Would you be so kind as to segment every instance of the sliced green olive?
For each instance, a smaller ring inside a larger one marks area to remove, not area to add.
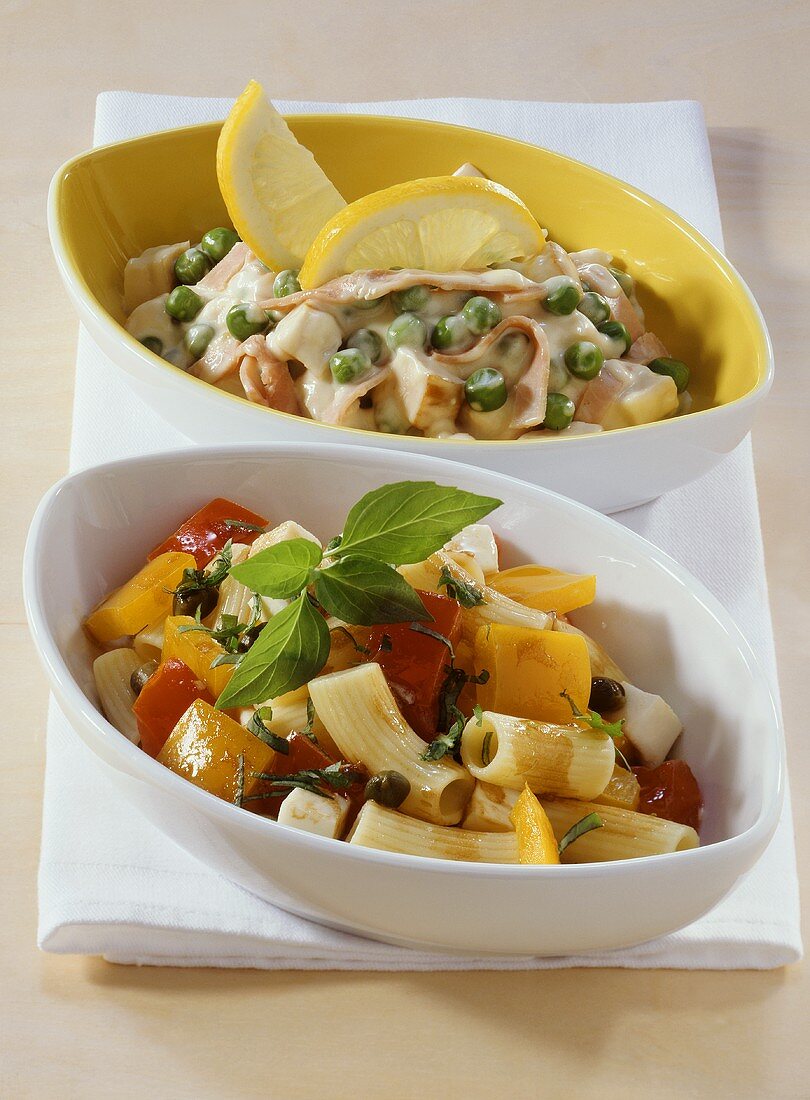
[[[571,424],[575,414],[576,408],[572,400],[563,393],[549,393],[547,397],[546,413],[542,427],[550,430],[559,431],[563,430]]]
[[[472,334],[462,314],[450,314],[439,319],[433,329],[431,336],[431,343],[436,350],[448,351],[460,350],[469,346],[473,341]]]
[[[199,247],[210,259],[213,263],[217,263],[223,259],[240,240],[239,236],[234,230],[224,227],[216,227],[206,232],[203,236]]]
[[[378,363],[382,357],[384,348],[382,339],[377,332],[371,329],[364,328],[356,331],[345,342],[346,348],[356,348],[365,354],[373,365]]]
[[[229,331],[234,338],[243,341],[254,335],[266,332],[270,324],[270,319],[267,311],[255,303],[240,303],[231,307],[226,315],[226,324]]]
[[[431,293],[428,287],[423,285],[418,285],[391,293],[391,301],[394,308],[398,313],[419,312],[425,309],[430,301]]]
[[[158,663],[155,659],[138,666],[132,673],[130,679],[130,686],[133,692],[136,696],[140,694],[148,681],[158,669]]]
[[[274,297],[279,298],[285,297],[291,294],[301,291],[301,287],[298,277],[298,272],[292,269],[285,269],[276,275],[273,286],[273,291]]]
[[[650,370],[659,375],[666,375],[672,378],[679,394],[684,392],[689,384],[690,376],[690,371],[687,365],[679,360],[667,357],[660,357],[651,361],[648,365]]]
[[[179,322],[192,322],[204,305],[203,301],[189,286],[179,285],[169,294],[165,304],[165,312]]]
[[[199,609],[200,619],[204,618],[212,612],[216,606],[218,599],[218,589],[213,586],[177,592],[174,596],[172,610],[172,615],[181,615],[195,617]]]
[[[157,336],[148,335],[141,338],[139,342],[150,351],[159,356],[161,356],[163,351],[163,341]]]
[[[364,792],[366,800],[372,800],[385,807],[395,809],[403,803],[411,791],[411,785],[407,777],[396,771],[391,770],[381,772],[369,779],[365,786]]]
[[[195,362],[203,356],[215,333],[214,327],[204,323],[198,323],[190,326],[184,334],[184,345]]]
[[[610,318],[610,307],[605,297],[600,294],[593,291],[589,291],[584,294],[577,307],[579,311],[585,316],[595,325],[599,325]]]
[[[597,376],[602,366],[604,359],[602,352],[597,346],[588,341],[579,341],[567,347],[564,357],[565,364],[571,374],[578,378],[585,380],[591,380]]]
[[[200,248],[190,248],[182,253],[175,262],[174,267],[175,276],[180,284],[191,285],[198,283],[212,266],[209,257]]]
[[[597,325],[597,330],[607,336],[612,340],[623,345],[620,355],[624,355],[631,345],[632,341],[626,328],[622,323],[614,320],[611,320]]]
[[[465,395],[467,402],[475,412],[489,412],[498,410],[505,404],[508,396],[506,382],[501,372],[493,368],[481,368],[473,373],[467,380],[465,384]]]
[[[577,283],[571,278],[567,276],[558,276],[546,280],[547,295],[541,304],[546,311],[556,315],[569,315],[576,309],[582,297],[581,291]]]
[[[341,383],[347,383],[355,381],[368,371],[371,366],[371,360],[365,352],[355,347],[351,347],[336,352],[329,360],[330,369],[336,382]]]
[[[400,347],[408,347],[416,349],[423,349],[427,341],[427,329],[425,322],[412,313],[406,312],[396,317],[389,325],[386,336],[387,342],[392,351]]]
[[[497,303],[483,296],[474,296],[467,301],[462,310],[462,315],[470,331],[476,335],[484,335],[497,326],[502,319],[502,313]]]

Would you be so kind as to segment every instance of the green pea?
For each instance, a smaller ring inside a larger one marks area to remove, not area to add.
[[[139,342],[150,351],[159,356],[161,356],[163,351],[163,342],[159,337],[148,335],[141,338]]]
[[[430,300],[431,294],[429,288],[423,285],[418,285],[391,293],[391,302],[397,313],[414,312],[420,312],[426,308]]]
[[[481,368],[473,373],[465,383],[465,395],[467,402],[475,412],[488,412],[500,409],[506,402],[508,394],[505,380],[501,372],[493,368]]]
[[[657,374],[671,377],[675,383],[679,394],[684,392],[689,384],[690,376],[690,370],[684,362],[676,359],[665,357],[660,357],[651,361],[648,365],[650,370]]]
[[[211,266],[208,256],[198,248],[190,248],[182,253],[175,262],[174,267],[175,276],[180,284],[191,285],[198,283],[208,271]]]
[[[547,295],[542,304],[546,311],[556,315],[569,315],[576,309],[582,296],[579,286],[573,279],[567,276],[558,276],[546,280]]]
[[[431,337],[433,347],[440,350],[458,349],[469,345],[472,341],[471,331],[461,313],[440,318],[434,327]]]
[[[210,259],[213,263],[217,263],[223,259],[240,240],[239,236],[234,230],[224,227],[217,227],[206,232],[203,236],[199,247]]]
[[[474,296],[467,301],[462,310],[462,315],[470,331],[477,335],[484,335],[490,331],[499,324],[502,318],[502,313],[497,303],[483,296]]]
[[[356,331],[345,342],[345,347],[357,349],[364,353],[372,364],[378,363],[383,353],[383,341],[377,332],[371,329],[364,328]]]
[[[608,269],[610,273],[619,284],[622,290],[628,297],[633,293],[634,285],[633,277],[626,272],[611,266]]]
[[[367,300],[359,299],[355,300],[352,304],[353,308],[357,310],[364,311],[375,309],[385,302],[386,296]]]
[[[330,358],[329,365],[335,381],[339,383],[348,383],[356,380],[368,371],[371,366],[371,360],[363,351],[355,347],[351,347],[337,352]]]
[[[587,291],[583,296],[577,308],[586,317],[595,325],[599,325],[610,318],[610,307],[605,297],[598,293],[591,291]]]
[[[563,393],[548,393],[545,417],[542,427],[551,430],[560,431],[568,427],[573,420],[576,408],[572,400]]]
[[[427,328],[424,322],[412,313],[402,313],[393,320],[387,329],[386,338],[388,344],[392,351],[400,347],[408,347],[416,349],[423,349],[427,341]]]
[[[298,278],[298,272],[292,269],[287,269],[278,273],[275,278],[273,285],[273,293],[275,298],[281,298],[301,291],[301,287]]]
[[[195,361],[199,359],[203,356],[215,333],[214,327],[208,324],[202,323],[191,325],[186,331],[184,337],[184,343],[187,350]]]
[[[185,285],[179,285],[169,294],[165,304],[165,310],[168,315],[179,321],[188,322],[193,321],[204,305],[203,300],[189,287]]]
[[[621,322],[611,320],[597,325],[597,330],[616,342],[623,342],[624,346],[620,354],[622,355],[628,350],[631,345],[632,341],[626,328]]]
[[[266,332],[270,323],[270,319],[266,311],[255,303],[239,303],[230,308],[226,316],[226,324],[229,331],[236,339],[243,341],[254,335]]]
[[[604,359],[602,352],[596,345],[587,341],[579,341],[567,347],[564,357],[565,365],[571,373],[578,378],[588,380],[595,378],[602,366]]]

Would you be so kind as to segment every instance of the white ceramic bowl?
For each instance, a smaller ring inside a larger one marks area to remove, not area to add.
[[[60,705],[82,739],[96,754],[118,792],[182,847],[265,900],[325,924],[399,944],[461,952],[552,955],[618,948],[669,933],[699,917],[719,901],[760,856],[776,826],[782,797],[783,739],[776,707],[765,677],[740,632],[716,600],[666,555],[615,522],[542,489],[503,476],[421,456],[346,446],[301,447],[271,444],[201,449],[137,458],[90,469],[63,480],[46,495],[33,521],[26,553],[25,598],[32,634]],[[179,778],[126,740],[99,712],[81,619],[100,598],[139,568],[145,552],[186,516],[215,495],[229,496],[277,521],[293,517],[326,538],[338,532],[349,507],[366,490],[401,478],[432,479],[500,497],[505,503],[492,518],[504,541],[506,565],[534,559],[598,576],[598,602],[574,617],[603,643],[639,685],[666,696],[686,726],[678,749],[699,778],[706,804],[701,849],[614,864],[525,867],[462,864],[366,850],[287,828],[226,803]]]

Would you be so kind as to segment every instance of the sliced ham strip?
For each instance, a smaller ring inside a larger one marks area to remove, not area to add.
[[[575,421],[600,424],[610,406],[619,395],[632,385],[633,374],[630,368],[619,360],[607,360],[597,376],[589,382],[577,407]]]
[[[539,291],[540,296],[546,292],[538,285],[512,269],[441,273],[411,269],[399,271],[374,270],[357,272],[342,276],[318,288],[300,292],[281,298],[270,298],[260,303],[264,309],[287,311],[304,302],[329,302],[340,304],[355,301],[367,301],[417,285],[423,284],[449,291],[468,291],[486,294],[499,294],[527,290]]]
[[[606,298],[611,311],[611,318],[624,324],[632,341],[635,341],[644,334],[644,326],[638,314],[627,296],[620,289],[618,296]]]
[[[618,282],[606,267],[598,263],[588,261],[577,265],[580,279],[586,288],[597,292],[610,299],[623,292]]]
[[[301,411],[294,385],[287,364],[274,357],[270,352],[264,337],[257,335],[251,337],[241,345],[240,351],[243,356],[240,372],[240,378],[248,398],[283,412],[301,415]]]
[[[514,405],[510,428],[521,433],[542,423],[545,417],[550,358],[548,341],[542,326],[531,318],[512,316],[505,319],[468,351],[454,355],[434,353],[433,359],[459,371],[460,376],[466,378],[473,372],[468,368],[476,363],[487,353],[506,331],[515,329],[524,333],[534,345],[535,351],[529,366],[514,387]]]
[[[651,332],[646,332],[635,340],[626,354],[626,358],[638,363],[648,365],[652,360],[662,357],[669,357],[669,352],[657,336]]]
[[[391,373],[390,366],[377,370],[356,382],[352,384],[347,383],[336,386],[335,395],[321,418],[326,423],[337,425],[341,424],[354,403],[388,378]]]
[[[245,242],[238,242],[231,249],[196,285],[210,291],[217,292],[222,292],[233,277],[241,271],[244,265],[256,257]]]

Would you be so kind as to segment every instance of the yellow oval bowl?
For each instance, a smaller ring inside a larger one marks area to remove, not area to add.
[[[638,281],[649,328],[661,336],[672,354],[692,365],[693,412],[667,421],[591,435],[504,441],[436,440],[341,428],[260,407],[189,376],[148,351],[125,331],[122,304],[123,269],[128,258],[153,245],[200,237],[211,226],[229,223],[216,181],[215,154],[220,124],[185,127],[99,148],[72,159],[55,173],[49,198],[49,225],[53,248],[64,281],[88,330],[138,393],[194,442],[221,442],[270,439],[301,443],[346,441],[458,459],[535,482],[607,511],[633,506],[698,477],[741,441],[751,426],[755,406],[765,395],[772,381],[772,351],[762,316],[743,280],[718,250],[677,214],[631,186],[572,159],[529,144],[465,128],[431,122],[375,116],[298,115],[287,121],[348,201],[404,180],[450,173],[466,160],[519,195],[554,239],[569,250],[596,247],[608,250]]]

